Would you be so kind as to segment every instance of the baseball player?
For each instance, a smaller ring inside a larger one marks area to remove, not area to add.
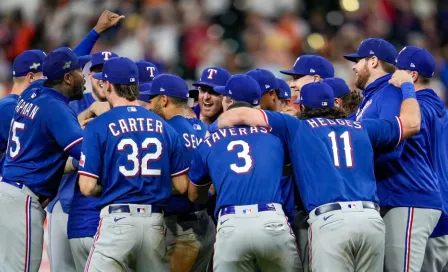
[[[71,253],[75,267],[74,271],[83,271],[91,248],[93,244],[93,238],[97,230],[99,219],[99,212],[96,207],[100,199],[86,197],[81,193],[78,184],[78,177],[77,173],[65,174],[62,182],[69,184],[68,188],[72,190],[71,203],[68,215],[68,221],[65,222],[66,229],[66,233],[69,243]],[[83,99],[70,102],[69,105],[76,114],[78,114],[86,109],[96,101],[105,101],[105,90],[101,89],[102,82],[92,77],[94,73],[102,72],[103,66],[106,61],[114,57],[119,57],[113,52],[107,51],[103,51],[92,54],[89,78],[92,85],[92,93],[85,93]],[[70,192],[66,192],[66,195],[70,195]]]
[[[351,91],[349,87],[345,81],[341,78],[335,77],[327,78],[322,81],[331,86],[334,92],[335,100],[335,106],[343,110],[347,116],[354,114],[362,99],[362,97],[358,91]]]
[[[202,142],[194,156],[190,176],[191,182],[188,193],[191,200],[200,202],[208,199],[208,189],[212,179],[217,193],[217,203],[215,212],[218,222],[214,258],[214,271],[254,271],[256,264],[264,271],[298,271],[300,267],[300,261],[295,243],[295,238],[286,218],[282,206],[282,194],[280,182],[285,154],[281,141],[269,133],[266,127],[260,128],[243,126],[219,130],[213,133]],[[249,107],[260,102],[261,91],[258,83],[248,75],[233,75],[224,87],[214,87],[216,91],[233,97],[233,102],[230,107],[241,105]],[[246,100],[252,103],[241,102]],[[230,99],[226,96],[224,100]]]
[[[247,72],[246,75],[250,76],[256,80],[259,84],[262,91],[260,106],[260,108],[273,111],[279,111],[281,107],[279,97],[279,92],[277,80],[274,74],[268,70],[262,69],[255,69]]]
[[[51,52],[45,59],[42,65],[43,73],[47,78],[42,88],[32,88],[21,94],[13,115],[4,165],[2,171],[3,178],[0,183],[0,200],[1,204],[0,217],[9,219],[0,222],[0,256],[2,265],[0,271],[37,271],[41,262],[43,243],[43,223],[45,216],[44,208],[56,195],[68,155],[78,159],[80,155],[82,136],[82,131],[73,112],[67,105],[70,100],[82,98],[85,81],[83,77],[81,67],[90,60],[90,56],[78,57],[68,48],[64,47]]]
[[[167,229],[166,239],[171,266],[171,271],[205,271],[212,256],[212,252],[215,234],[215,226],[204,205],[196,205],[190,202],[187,196],[173,195],[169,198],[165,211],[165,222]],[[150,109],[168,122],[177,132],[181,137],[189,161],[191,161],[194,151],[202,141],[207,131],[207,126],[193,115],[190,108],[187,104],[189,93],[188,85],[183,79],[175,75],[163,74],[156,77],[153,82],[149,94],[151,98],[150,103]]]
[[[199,104],[200,110],[199,119],[207,125],[209,125],[215,121],[222,112],[222,97],[212,89],[216,86],[224,86],[231,75],[228,71],[222,68],[218,67],[209,67],[204,69],[199,80],[192,85],[197,87],[199,92]]]
[[[431,162],[431,167],[437,176],[442,196],[442,201],[446,203],[447,190],[448,184],[447,159],[448,145],[446,132],[448,116],[443,102],[429,86],[430,80],[434,73],[436,64],[434,58],[427,50],[413,46],[406,46],[398,55],[396,61],[396,67],[409,73],[412,77],[417,97],[422,113],[422,123],[420,133],[412,138],[419,136],[423,138],[425,142],[425,150],[428,155]],[[444,223],[446,220],[446,211],[448,207],[444,205],[442,211],[442,215],[433,232],[430,228],[425,230],[426,235],[431,235],[426,244],[425,256],[421,271],[442,271],[448,262],[448,255],[445,253],[448,248],[448,242],[447,229]],[[412,142],[408,141],[405,146],[405,150],[407,145]],[[414,257],[411,254],[411,262]]]
[[[377,181],[379,202],[381,207],[381,211],[386,227],[385,271],[420,271],[423,262],[426,243],[435,226],[441,214],[442,202],[439,189],[437,177],[432,168],[430,159],[427,153],[428,139],[430,133],[426,124],[432,121],[423,115],[422,132],[404,142],[390,153],[376,152],[375,167],[375,174]],[[356,115],[356,120],[362,120],[368,118],[390,118],[399,114],[402,98],[400,89],[388,83],[391,77],[389,73],[395,70],[396,51],[392,45],[381,39],[367,39],[362,42],[357,53],[346,55],[347,59],[355,62],[353,70],[356,74],[355,85],[363,91],[364,97]],[[405,49],[400,53],[405,53]]]
[[[47,246],[47,251],[50,261],[50,266],[52,271],[64,271],[68,272],[75,271],[75,266],[70,248],[69,241],[67,237],[67,225],[68,215],[72,201],[75,183],[75,175],[73,174],[63,178],[60,184],[60,188],[56,197],[48,206],[47,210],[50,214],[49,223],[49,238]],[[100,16],[95,26],[73,51],[77,56],[89,55],[96,42],[100,37],[101,33],[112,27],[125,17],[108,10],[105,10]],[[94,88],[94,94],[100,101],[102,93],[95,93],[98,88]]]
[[[334,76],[334,69],[331,63],[326,59],[317,55],[303,55],[298,57],[294,64],[292,69],[279,71],[282,73],[292,77],[290,84],[291,90],[295,91],[297,98],[300,98],[300,90],[307,84],[314,82],[318,82],[322,81],[326,78]],[[297,242],[299,246],[301,260],[303,265],[304,271],[309,271],[308,261],[309,259],[308,230],[309,226],[307,222],[308,216],[306,212],[304,211],[302,203],[298,199],[296,207],[297,211],[294,216],[294,220],[292,226],[296,234]]]
[[[135,63],[127,58],[120,57],[111,59],[104,64],[103,72],[93,75],[96,79],[103,80],[107,100],[113,108],[97,117],[88,124],[85,130],[79,173],[79,184],[81,192],[87,196],[100,196],[99,207],[101,211],[101,218],[85,271],[170,271],[166,250],[164,233],[163,210],[166,201],[171,194],[172,186],[174,192],[185,193],[188,186],[188,178],[186,174],[190,162],[186,159],[179,136],[162,118],[142,107],[137,103],[138,91],[138,69]]]
[[[411,84],[402,84],[403,79],[393,79],[403,86],[403,102],[400,117],[387,120],[366,120],[360,123],[337,118],[344,115],[340,110],[334,107],[334,94],[330,86],[325,83],[309,83],[301,89],[301,120],[285,114],[249,109],[237,109],[224,113],[218,120],[219,127],[246,124],[269,127],[271,131],[286,143],[289,150],[297,184],[306,209],[309,214],[310,266],[313,271],[383,271],[385,228],[379,210],[376,194],[376,184],[373,172],[373,149],[382,148],[394,148],[401,140],[418,132],[420,125],[420,113],[414,90]],[[309,159],[308,154],[313,154],[313,160]],[[412,81],[408,75],[407,82]]]
[[[285,113],[289,113],[293,115],[297,113],[297,111],[290,105],[291,95],[291,89],[284,79],[277,78],[277,83],[279,90],[280,110],[280,111]]]

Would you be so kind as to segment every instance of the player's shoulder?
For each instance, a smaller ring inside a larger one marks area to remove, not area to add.
[[[2,110],[5,108],[14,107],[16,106],[19,99],[19,96],[14,94],[10,94],[4,97],[5,98],[0,99],[0,109]]]

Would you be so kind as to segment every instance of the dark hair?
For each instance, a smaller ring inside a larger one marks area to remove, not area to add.
[[[387,73],[394,73],[396,70],[397,69],[395,65],[389,63],[381,60],[378,60],[381,65],[383,70]]]
[[[347,117],[347,116],[342,109],[334,107],[332,108],[316,108],[304,107],[301,112],[297,113],[297,118],[302,119],[308,119],[317,117],[321,117],[329,119],[343,119]]]
[[[171,103],[172,103],[176,106],[185,106],[187,103],[188,99],[181,98],[177,97],[168,96]]]
[[[419,74],[417,81],[417,82],[421,84],[426,85],[430,84],[430,80],[432,79],[422,76]]]
[[[52,88],[53,88],[62,84],[63,83],[63,79],[46,79],[44,82],[43,86],[45,87]]]
[[[95,65],[91,67],[90,68],[90,72],[98,73],[102,72],[104,64],[99,64]]]
[[[362,100],[362,96],[360,92],[358,91],[352,91],[350,92],[345,94],[340,97],[339,97],[342,101],[343,104],[342,105],[343,109],[347,115],[351,114],[351,113],[355,112]]]
[[[113,85],[118,96],[126,99],[129,101],[133,101],[137,99],[139,95],[139,93],[138,84],[120,84],[110,83]]]
[[[233,101],[235,102],[231,104],[228,108],[228,110],[235,108],[246,107],[253,108],[253,107],[250,103],[242,101]]]

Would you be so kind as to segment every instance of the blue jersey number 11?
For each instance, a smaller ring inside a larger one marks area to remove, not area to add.
[[[353,157],[353,149],[351,145],[351,137],[349,132],[345,130],[345,132],[341,134],[339,138],[343,139],[344,150],[346,163],[346,167],[349,168],[353,168],[354,164]],[[332,147],[334,162],[335,167],[338,168],[340,167],[340,157],[338,144],[337,140],[337,136],[335,131],[333,131],[328,134],[329,139],[330,137]]]

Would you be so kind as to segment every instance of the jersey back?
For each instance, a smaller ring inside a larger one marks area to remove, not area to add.
[[[175,116],[167,121],[167,123],[170,124],[179,135],[184,146],[185,150],[185,154],[189,161],[191,161],[193,157],[193,152],[200,144],[205,137],[207,130],[207,126],[203,122],[196,118],[186,118],[182,116]],[[180,214],[190,213],[205,208],[203,205],[198,205],[191,202],[186,195],[177,195],[173,194],[169,199],[167,205],[165,209],[165,215]]]
[[[227,206],[272,203],[282,203],[282,190],[281,179],[285,154],[282,143],[279,138],[269,133],[266,127],[246,127],[242,126],[217,130],[203,141],[194,156],[190,173],[191,183],[198,185],[203,185],[212,180],[218,196],[215,214],[221,209]]]
[[[99,207],[117,203],[150,204],[164,207],[168,198],[171,194],[171,177],[188,171],[190,162],[185,156],[179,136],[169,125],[156,114],[141,107],[129,106],[121,106],[112,109],[96,118],[86,127],[85,136],[81,157],[79,174],[99,178],[103,189]]]

